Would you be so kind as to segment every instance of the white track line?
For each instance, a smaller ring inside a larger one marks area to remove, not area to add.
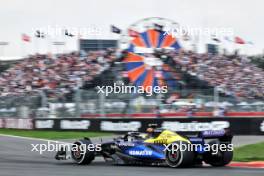
[[[26,137],[20,136],[10,135],[4,134],[0,134],[0,136],[7,137],[15,138],[29,140],[34,140],[39,141],[50,142],[59,143],[70,144],[72,143],[66,142],[58,141],[46,139],[38,138]]]

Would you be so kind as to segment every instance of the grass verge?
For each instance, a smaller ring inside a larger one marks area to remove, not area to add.
[[[70,131],[53,131],[35,130],[29,130],[11,129],[0,129],[0,134],[15,135],[15,136],[30,137],[34,138],[51,139],[71,139],[87,137],[95,137],[108,136],[113,135],[112,133],[100,132],[92,132],[86,131],[88,132]]]
[[[264,142],[262,142],[260,143],[252,144],[239,147],[238,147],[234,149],[234,156],[233,160],[236,161],[241,161],[245,162],[254,161],[264,161]]]

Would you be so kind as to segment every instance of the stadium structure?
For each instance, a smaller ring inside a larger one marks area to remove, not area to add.
[[[179,24],[171,20],[156,17],[141,20],[131,25],[120,36],[120,40],[80,40],[80,51],[71,53],[59,54],[55,56],[37,54],[12,64],[7,70],[2,71],[0,79],[1,91],[0,104],[1,116],[6,117],[16,116],[23,117],[62,117],[123,116],[141,114],[151,116],[174,114],[172,116],[239,116],[245,114],[252,116],[263,116],[264,80],[262,70],[244,59],[243,57],[235,54],[228,55],[218,54],[216,46],[208,45],[208,53],[200,54],[194,51],[187,51],[181,44],[183,39],[167,33],[168,29],[178,27]],[[98,87],[115,85],[132,86],[143,86],[142,94],[134,93],[114,93],[107,95],[98,93]],[[149,86],[156,87],[167,86],[167,93],[147,95],[146,91]]]

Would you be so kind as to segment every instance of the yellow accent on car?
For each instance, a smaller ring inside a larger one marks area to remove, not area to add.
[[[190,141],[189,140],[174,132],[168,130],[164,130],[159,136],[155,138],[151,138],[144,141],[144,142],[149,143],[155,143],[164,144],[168,144],[178,141],[184,141],[188,143],[190,143]]]

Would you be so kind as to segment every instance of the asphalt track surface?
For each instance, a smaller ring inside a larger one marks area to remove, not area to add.
[[[54,152],[45,152],[41,155],[37,152],[31,152],[32,147],[31,144],[36,144],[47,143],[47,141],[9,137],[0,135],[0,176],[76,176],[83,176],[81,175],[90,176],[264,176],[264,169],[235,168],[231,167],[214,168],[209,166],[198,167],[194,168],[175,168],[151,166],[118,166],[103,162],[102,158],[97,158],[91,165],[85,166],[81,166],[74,164],[71,160],[67,161],[56,161],[54,158]],[[235,146],[262,141],[264,141],[263,136],[252,136],[248,137],[244,136],[242,137],[236,137],[234,141]]]

